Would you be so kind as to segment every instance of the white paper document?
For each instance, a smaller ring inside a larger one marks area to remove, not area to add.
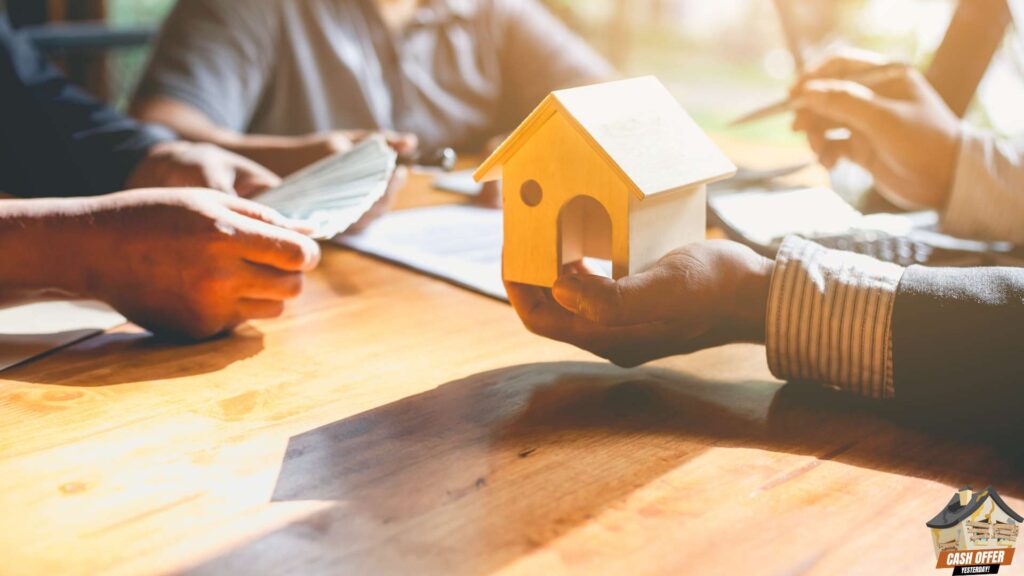
[[[507,300],[501,276],[502,224],[502,211],[493,209],[460,205],[445,205],[434,207],[403,210],[388,214],[376,221],[360,234],[335,238],[338,244],[415,269],[498,299]]]
[[[433,181],[433,187],[439,190],[462,194],[468,196],[478,196],[481,192],[483,188],[483,184],[477,183],[473,177],[475,170],[471,169],[451,172],[439,175]]]
[[[403,210],[390,213],[376,221],[360,234],[335,238],[336,243],[425,273],[480,293],[505,301],[507,297],[501,277],[501,259],[503,240],[502,210],[463,205],[443,205],[432,207]],[[585,263],[593,273],[611,277],[612,267],[610,261],[586,258]]]
[[[709,198],[709,203],[724,223],[760,245],[769,246],[788,235],[795,234],[806,237],[841,234],[859,227],[864,216],[841,199],[835,192],[824,188],[804,188],[785,191],[755,191],[718,195]]]
[[[929,211],[897,214],[881,213],[865,215],[853,208],[834,191],[824,188],[800,188],[789,190],[755,189],[743,192],[715,194],[709,197],[709,205],[725,225],[752,242],[761,246],[778,246],[786,236],[795,235],[810,239],[869,231],[895,236],[907,236],[938,224],[937,213]]]
[[[102,303],[81,301],[47,301],[0,308],[0,371],[125,323],[126,318]]]

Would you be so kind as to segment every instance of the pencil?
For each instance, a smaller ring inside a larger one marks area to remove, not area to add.
[[[732,121],[728,126],[733,127],[753,122],[779,114],[798,109],[804,106],[804,100],[800,97],[787,98],[744,115]],[[843,76],[835,79],[857,82],[868,86],[881,83],[892,78],[894,72],[904,70],[908,65],[903,62],[886,64],[856,73]]]

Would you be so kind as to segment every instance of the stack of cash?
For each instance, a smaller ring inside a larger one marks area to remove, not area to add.
[[[361,218],[385,194],[396,167],[397,155],[380,135],[362,141],[347,153],[324,159],[286,178],[280,186],[262,193],[254,199],[311,228],[316,239],[327,239],[342,233]]]
[[[991,526],[989,522],[985,521],[975,521],[971,522],[966,522],[966,528],[968,533],[974,542],[991,539]]]
[[[993,527],[993,534],[995,539],[1001,540],[1016,541],[1018,536],[1019,526],[1014,524],[996,522]]]

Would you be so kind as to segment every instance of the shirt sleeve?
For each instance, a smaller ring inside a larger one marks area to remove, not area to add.
[[[29,41],[12,30],[5,14],[0,12],[0,148],[0,188],[8,193],[24,196],[67,196],[103,194],[121,189],[133,169],[154,144],[175,137],[167,128],[139,124],[91,97],[73,85],[40,54]]]
[[[766,322],[766,342],[769,366],[773,374],[780,379],[819,382],[868,397],[881,399],[894,397],[892,346],[892,318],[895,296],[904,268],[865,256],[826,249],[815,243],[792,237],[785,240],[779,250],[771,283]]]
[[[547,94],[554,90],[610,80],[616,75],[611,66],[581,38],[570,30],[537,0],[496,0],[502,40],[499,45],[502,63],[502,75],[508,116],[505,120],[514,126],[533,110]]]
[[[275,64],[278,33],[278,4],[270,0],[240,2],[236,0],[179,0],[165,22],[135,96],[136,100],[158,96],[170,98],[194,107],[218,125],[240,132],[245,131],[258,106]]]
[[[980,131],[965,125],[962,132],[961,146],[956,168],[953,185],[947,205],[942,215],[942,226],[944,231],[955,236],[1024,243],[1024,173],[1024,159],[1020,145],[1009,141],[996,138],[993,134]]]

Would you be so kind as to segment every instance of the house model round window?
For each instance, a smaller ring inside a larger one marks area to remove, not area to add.
[[[541,185],[535,180],[530,179],[523,183],[520,190],[522,200],[527,206],[534,207],[539,205],[542,200],[543,192]]]

